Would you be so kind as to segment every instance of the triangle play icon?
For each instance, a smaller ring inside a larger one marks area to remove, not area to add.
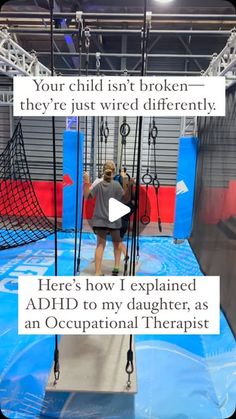
[[[130,212],[130,208],[119,201],[113,198],[110,198],[109,201],[109,221],[112,222],[116,221],[117,220]]]

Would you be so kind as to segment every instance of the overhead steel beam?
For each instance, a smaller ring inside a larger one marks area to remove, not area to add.
[[[188,44],[186,44],[186,43],[182,38],[181,36],[178,36],[178,38],[181,43],[184,47],[187,52],[188,52],[191,56],[192,52]],[[194,62],[197,67],[201,72],[202,70],[202,68],[197,59],[194,59]]]
[[[151,75],[154,74],[171,75],[175,74],[184,75],[196,75],[200,76],[202,72],[194,71],[189,71],[185,72],[185,71],[165,70],[150,70],[146,73]],[[101,69],[100,70],[101,75],[104,74],[123,74],[124,72],[123,70]],[[55,69],[59,72],[65,73],[70,72],[75,72],[75,69],[61,68],[60,68]],[[130,74],[136,74],[140,75],[140,71],[138,70],[131,70],[127,69],[127,73]],[[97,71],[96,69],[89,69],[88,72],[89,74],[94,73],[98,72]],[[81,73],[85,75],[85,70],[82,70]]]
[[[152,29],[150,31],[150,35],[157,35],[157,34],[169,36],[181,35],[202,36],[208,35],[211,36],[228,36],[231,34],[231,30],[186,30],[188,29],[180,30]],[[109,29],[101,28],[97,29],[91,28],[90,30],[91,34],[96,34],[116,35],[121,36],[119,35],[124,34],[135,35],[140,34],[140,29]],[[20,28],[11,27],[7,29],[11,33],[26,35],[31,34],[31,35],[46,34],[46,35],[50,33],[50,29],[22,27]],[[77,33],[76,28],[72,29],[73,28],[67,29],[58,29],[54,28],[54,35],[74,34]]]
[[[188,58],[192,59],[196,58],[201,59],[212,59],[213,54],[209,55],[193,54],[154,54],[148,53],[148,58],[184,58],[184,59]],[[141,57],[141,53],[109,53],[105,52],[100,54],[102,58],[103,57],[109,57],[128,58],[137,58]],[[79,53],[63,52],[54,52],[54,55],[73,56],[79,56]],[[45,56],[50,55],[50,51],[37,51],[37,56]],[[89,56],[93,56],[96,57],[96,53],[89,53]],[[82,52],[82,56],[86,56],[87,54]]]
[[[60,49],[54,39],[53,41],[53,45],[59,54],[61,52]],[[47,23],[45,19],[42,19],[42,22],[45,28],[47,28],[47,26],[50,26],[50,22],[48,21]],[[67,66],[70,67],[71,67],[65,58],[62,57],[62,59]],[[39,7],[39,5],[37,0],[34,0],[35,5],[38,7]],[[56,4],[55,0],[54,3],[54,8],[57,7]],[[48,1],[49,9],[50,7],[49,0]]]
[[[210,20],[210,19],[222,22],[223,20],[236,22],[236,18],[234,14],[197,14],[158,14],[152,13],[152,20],[182,20],[184,21],[189,20],[193,21],[198,20]],[[143,14],[139,13],[86,13],[86,12],[82,14],[84,19],[105,20],[113,19],[114,20],[121,19],[122,21],[131,20],[143,20]],[[50,14],[46,12],[28,12],[6,11],[1,13],[1,18],[16,18],[45,19],[50,18]],[[74,19],[76,18],[75,13],[61,12],[57,12],[53,14],[55,18],[63,18]]]

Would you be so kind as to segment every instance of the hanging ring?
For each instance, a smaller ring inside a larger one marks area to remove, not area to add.
[[[155,178],[153,178],[152,182],[154,187],[158,190],[160,186],[160,183],[158,179],[157,178],[156,176]]]
[[[146,185],[148,185],[152,183],[153,181],[153,180],[152,176],[148,173],[147,173],[143,175],[142,178],[142,182]]]
[[[106,141],[109,135],[109,130],[108,126],[105,126],[105,129],[103,126],[103,134],[105,138]]]
[[[150,133],[152,139],[156,139],[158,135],[158,129],[155,125],[151,128]]]
[[[129,135],[130,131],[130,125],[128,123],[124,122],[123,122],[120,127],[120,133],[122,137],[127,137]]]
[[[150,217],[146,214],[142,215],[142,216],[140,220],[143,225],[148,225],[150,222]]]

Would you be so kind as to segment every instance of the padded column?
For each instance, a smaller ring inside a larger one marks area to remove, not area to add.
[[[78,135],[77,131],[65,131],[63,139],[63,212],[62,223],[63,229],[74,229],[75,227],[76,196],[76,187],[77,165],[77,160],[79,165],[78,175],[78,179],[77,179],[79,187],[78,202],[79,202],[78,209],[78,221],[81,217],[81,208],[83,189],[83,145],[84,135],[81,133],[79,133],[79,145],[77,151]],[[77,157],[77,152],[79,154]]]
[[[174,233],[174,239],[186,239],[190,237],[192,226],[193,208],[194,200],[195,184],[196,170],[198,146],[198,139],[195,137],[182,137],[179,141],[179,148],[178,167],[177,176],[176,199]]]

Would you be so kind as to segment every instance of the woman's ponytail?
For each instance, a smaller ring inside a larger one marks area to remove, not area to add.
[[[107,182],[111,182],[112,179],[115,172],[115,165],[113,161],[107,161],[103,166],[103,179]]]
[[[111,182],[112,178],[113,171],[110,169],[106,169],[104,172],[103,177],[106,182]]]

